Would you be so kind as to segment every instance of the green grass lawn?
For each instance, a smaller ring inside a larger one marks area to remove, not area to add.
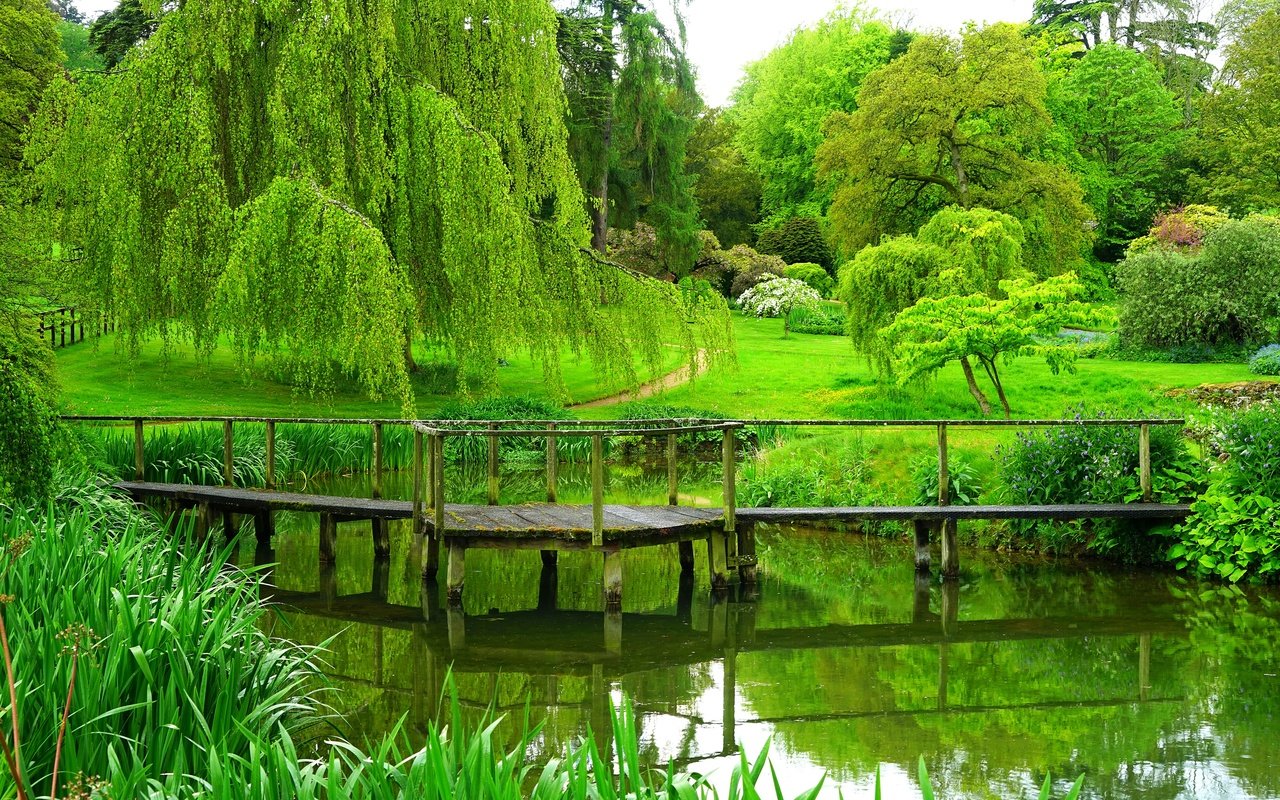
[[[145,345],[136,359],[119,352],[115,335],[56,351],[66,413],[92,415],[202,415],[375,417],[396,418],[403,414],[397,401],[374,402],[355,389],[339,389],[328,397],[314,397],[270,378],[265,367],[246,374],[237,363],[231,348],[218,348],[208,359],[198,359],[190,346],[175,346],[166,358],[158,341]],[[561,369],[570,402],[582,402],[609,395],[630,387],[599,381],[587,359],[574,359],[567,352]],[[499,368],[500,391],[508,395],[550,396],[540,366],[527,357],[511,357],[509,366]],[[430,418],[455,396],[434,394],[430,386],[414,383],[417,416]],[[666,356],[660,375],[678,368],[682,362],[681,354],[673,348]],[[428,353],[414,353],[420,360],[428,357]],[[656,377],[642,372],[642,380]]]
[[[846,337],[793,334],[783,339],[781,321],[734,316],[738,364],[714,368],[695,381],[660,394],[658,401],[706,409],[741,418],[978,418],[978,407],[967,391],[959,365],[949,365],[934,381],[904,388],[880,385],[865,361],[854,353]],[[402,414],[397,402],[373,402],[355,391],[340,390],[326,398],[314,398],[269,378],[265,369],[248,374],[239,368],[229,347],[217,350],[208,360],[198,360],[188,347],[176,347],[166,360],[158,343],[147,345],[134,360],[116,351],[114,336],[58,350],[59,371],[67,413],[141,415],[173,414],[392,417]],[[1058,417],[1077,404],[1177,415],[1183,408],[1163,395],[1170,388],[1253,379],[1244,364],[1183,364],[1081,360],[1075,373],[1053,376],[1043,362],[1021,358],[1002,370],[1015,417]],[[511,395],[548,395],[539,366],[526,358],[515,358],[498,372],[502,392]],[[588,362],[566,358],[563,373],[570,400],[583,401],[611,394],[627,387],[599,383]],[[454,397],[431,394],[429,388],[418,386],[416,392],[418,416],[429,417]],[[661,372],[677,369],[681,357],[673,348]],[[594,408],[592,415],[606,418],[618,414],[617,407]]]

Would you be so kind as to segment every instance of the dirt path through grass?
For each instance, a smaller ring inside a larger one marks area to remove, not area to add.
[[[667,374],[626,391],[569,406],[570,409],[581,409],[611,406],[626,402],[645,399],[672,388],[685,384],[694,377],[705,372],[708,366],[707,351],[700,348],[695,357],[696,374],[690,364],[686,364]]]

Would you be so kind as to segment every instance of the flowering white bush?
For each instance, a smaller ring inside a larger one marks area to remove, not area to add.
[[[789,332],[788,315],[797,308],[816,309],[820,307],[822,299],[819,293],[802,281],[773,275],[766,275],[762,281],[742,294],[738,299],[739,305],[743,312],[758,317],[782,317],[784,321],[784,336]]]

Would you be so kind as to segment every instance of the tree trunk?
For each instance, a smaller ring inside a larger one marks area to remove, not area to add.
[[[406,368],[409,373],[416,373],[419,369],[412,352],[413,340],[413,329],[411,327],[406,329],[404,339],[404,356]]]
[[[953,137],[948,138],[950,146],[952,164],[956,174],[956,186],[959,197],[957,198],[960,205],[965,208],[970,207],[968,180],[961,153],[958,145]]]
[[[971,364],[967,357],[961,357],[960,363],[964,372],[970,393],[978,403],[984,416],[990,416],[992,410],[988,399],[977,384]]]
[[[601,158],[599,180],[594,193],[595,202],[591,210],[592,224],[592,248],[602,254],[607,253],[607,240],[609,213],[609,167],[611,159],[614,104],[614,56],[610,53],[610,64],[605,73],[602,89],[604,107],[601,114]],[[613,0],[603,0],[601,16],[602,37],[612,50],[614,38],[614,13]]]

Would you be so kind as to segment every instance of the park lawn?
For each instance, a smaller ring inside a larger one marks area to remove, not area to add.
[[[373,401],[354,388],[340,389],[325,397],[312,396],[271,378],[265,364],[249,373],[240,368],[230,347],[221,347],[206,359],[198,359],[189,345],[175,345],[166,359],[159,342],[146,343],[136,359],[119,352],[115,335],[56,350],[65,413],[89,415],[212,415],[399,418],[406,413],[395,400]],[[599,381],[586,357],[578,360],[566,352],[561,368],[570,402],[586,402],[630,387]],[[514,356],[499,371],[500,388],[504,395],[550,396],[539,365],[526,356]],[[429,419],[456,396],[432,394],[432,387],[415,382],[416,416]],[[660,375],[679,368],[684,359],[674,347],[666,355]],[[429,353],[414,353],[420,361],[429,358]],[[642,381],[655,377],[641,371]]]

